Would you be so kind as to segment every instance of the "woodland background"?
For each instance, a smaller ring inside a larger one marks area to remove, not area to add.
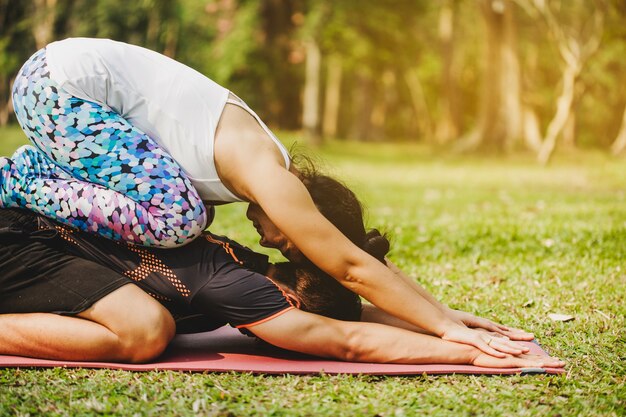
[[[614,154],[626,153],[626,2],[619,0],[386,0],[368,1],[346,0],[136,0],[0,0],[0,125],[14,122],[10,99],[10,86],[20,66],[36,50],[54,40],[77,36],[104,37],[146,46],[186,63],[240,95],[276,130],[302,130],[314,145],[331,138],[364,141],[402,141],[421,142],[448,150],[502,153],[520,150],[532,151],[541,163],[547,163],[555,151],[600,149]]]
[[[304,137],[320,145],[317,151],[362,199],[368,208],[368,224],[391,233],[393,261],[445,304],[533,332],[547,352],[568,362],[565,376],[529,375],[494,377],[451,375],[404,377],[332,375],[267,375],[63,369],[0,369],[0,415],[247,416],[533,416],[626,416],[626,272],[624,265],[626,242],[626,82],[626,1],[609,0],[290,0],[0,0],[0,123],[0,155],[8,155],[28,140],[13,119],[9,96],[11,82],[21,65],[32,53],[52,40],[73,36],[107,37],[147,46],[194,67],[243,97],[287,142]],[[212,228],[260,252],[256,230],[242,225],[246,204],[221,205]],[[560,323],[549,319],[548,313],[570,314],[576,319]]]

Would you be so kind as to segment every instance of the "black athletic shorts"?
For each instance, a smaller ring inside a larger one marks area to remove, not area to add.
[[[91,261],[72,255],[63,249],[56,230],[40,230],[38,217],[27,210],[11,209],[1,209],[0,214],[0,314],[10,313],[46,312],[67,315],[75,315],[87,309],[97,301],[117,289],[132,282],[129,278]]]

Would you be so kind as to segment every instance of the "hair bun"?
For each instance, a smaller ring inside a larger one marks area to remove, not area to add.
[[[386,236],[381,234],[377,229],[373,229],[366,233],[365,240],[362,249],[380,261],[380,262],[385,263],[384,259],[390,249],[390,243]]]

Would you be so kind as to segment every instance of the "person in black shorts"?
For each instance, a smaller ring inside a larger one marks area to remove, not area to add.
[[[182,248],[168,250],[133,246],[76,231],[32,212],[15,209],[1,209],[0,222],[0,314],[31,313],[54,313],[66,316],[84,316],[83,312],[105,297],[132,283],[163,305],[175,319],[177,332],[207,331],[229,324],[244,331],[246,327],[265,321],[296,307],[343,320],[360,320],[360,298],[310,265],[307,269],[287,263],[269,264],[267,256],[256,253],[227,238],[205,232],[203,237]],[[146,306],[137,305],[136,311],[129,312],[133,320],[141,314]]]
[[[147,361],[160,354],[174,334],[174,316],[180,331],[205,331],[229,324],[279,347],[309,354],[355,361],[411,363],[467,363],[481,366],[522,367],[565,366],[559,359],[522,354],[496,358],[468,345],[446,341],[434,336],[420,333],[408,323],[386,321],[390,325],[354,322],[362,316],[359,298],[320,272],[287,263],[271,265],[265,256],[257,254],[228,239],[208,233],[185,247],[168,250],[141,248],[103,239],[77,232],[26,211],[3,209],[0,214],[0,353],[68,360],[111,360],[129,362]],[[151,325],[155,326],[152,334],[144,332]]]

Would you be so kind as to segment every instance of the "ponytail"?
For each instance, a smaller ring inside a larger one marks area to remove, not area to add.
[[[381,262],[385,264],[385,257],[390,249],[390,243],[386,235],[381,234],[377,229],[372,229],[366,233],[364,242],[361,248]]]

